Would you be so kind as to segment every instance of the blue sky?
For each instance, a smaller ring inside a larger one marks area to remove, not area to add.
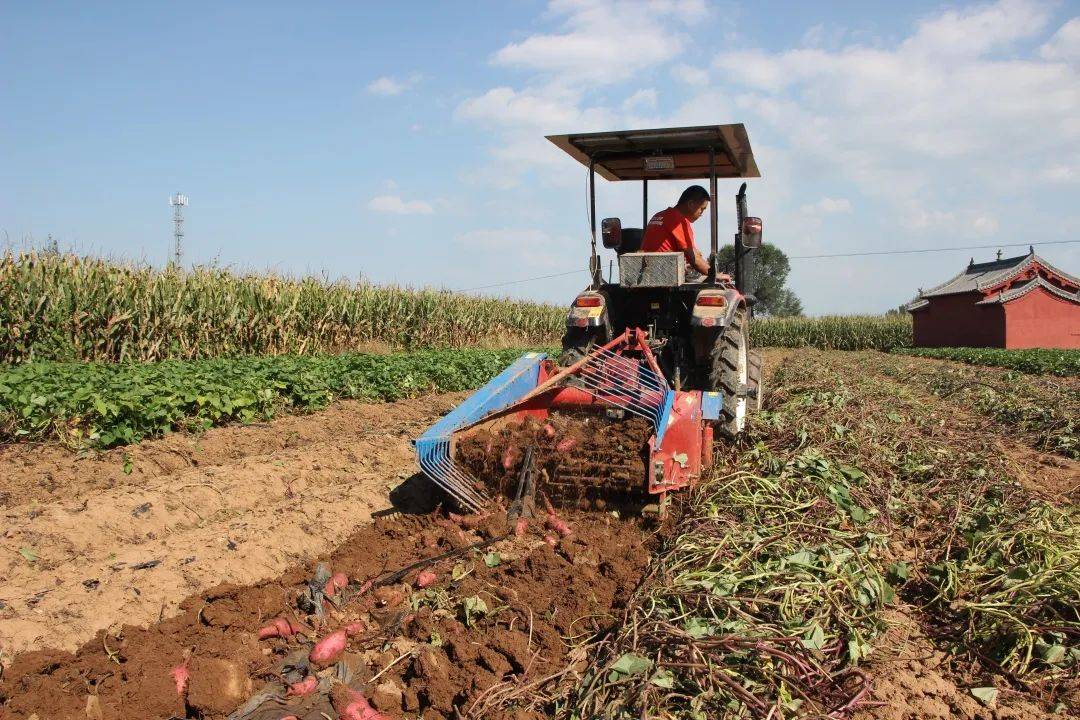
[[[510,1],[485,3],[185,3],[2,3],[0,16],[0,238],[16,246],[54,236],[66,248],[161,264],[171,248],[170,193],[188,194],[185,263],[462,289],[585,267],[588,248],[583,169],[543,139],[543,134],[690,124],[746,122],[763,177],[750,183],[750,210],[764,217],[766,238],[792,254],[1080,240],[1080,3],[1014,0],[985,3],[722,3],[693,0],[612,3],[605,0]],[[884,311],[994,249],[909,256],[792,261],[790,283],[811,313]],[[482,291],[566,303],[585,281],[583,273]],[[599,183],[599,215],[640,216],[639,186]],[[1080,244],[1044,246],[1038,252],[1073,274],[1080,274]],[[732,231],[734,182],[721,183],[721,237]],[[681,186],[654,188],[651,209],[670,203]],[[707,226],[698,222],[699,244],[707,245]]]

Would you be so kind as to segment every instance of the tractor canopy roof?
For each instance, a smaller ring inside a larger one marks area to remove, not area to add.
[[[716,178],[760,178],[745,126],[740,124],[617,131],[546,136],[549,140],[587,167],[595,162],[595,171],[607,180],[700,179],[710,177],[710,149],[715,153]]]

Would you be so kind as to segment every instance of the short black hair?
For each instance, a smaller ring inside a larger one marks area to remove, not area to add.
[[[693,185],[684,190],[679,199],[677,204],[694,203],[702,201],[711,201],[711,197],[708,191],[703,187],[699,185]]]

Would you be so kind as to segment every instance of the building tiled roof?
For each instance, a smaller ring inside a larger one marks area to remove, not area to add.
[[[1004,303],[1023,296],[1035,289],[1041,287],[1058,297],[1075,303],[1080,304],[1080,293],[1070,293],[1048,282],[1040,275],[1023,284],[1006,291],[990,295],[975,304],[980,305],[987,305],[997,303]]]
[[[988,262],[978,263],[971,262],[964,270],[944,283],[925,291],[920,292],[919,298],[925,298],[979,291],[984,292],[1019,275],[1036,263],[1073,284],[1080,286],[1080,280],[1056,268],[1037,255],[1032,248],[1027,254],[1010,258],[1004,258]]]
[[[979,291],[994,286],[1027,269],[1035,259],[1034,252],[1025,255],[982,263],[972,263],[963,271],[944,283],[921,293],[922,298]]]

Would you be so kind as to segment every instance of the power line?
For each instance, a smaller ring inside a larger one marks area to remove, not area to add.
[[[886,255],[911,254],[981,249],[990,249],[1008,247],[1017,247],[1039,245],[1056,245],[1080,242],[1080,240],[1063,240],[1032,243],[1030,242],[983,245],[962,246],[902,250],[854,252],[811,255],[789,255],[788,259],[812,259],[869,256]]]
[[[912,254],[1011,247],[1017,247],[1039,245],[1056,245],[1080,243],[1080,240],[1055,241],[1015,243],[929,248],[902,250],[854,252],[811,255],[788,255],[789,260],[802,259],[815,259],[893,255]],[[587,272],[584,268],[564,272],[513,280],[459,290],[455,292],[469,292],[524,283],[539,280],[565,276]]]
[[[564,276],[580,273],[587,272],[584,268],[570,271],[514,280],[498,283],[464,289],[455,292],[468,292],[523,283],[538,280]]]

